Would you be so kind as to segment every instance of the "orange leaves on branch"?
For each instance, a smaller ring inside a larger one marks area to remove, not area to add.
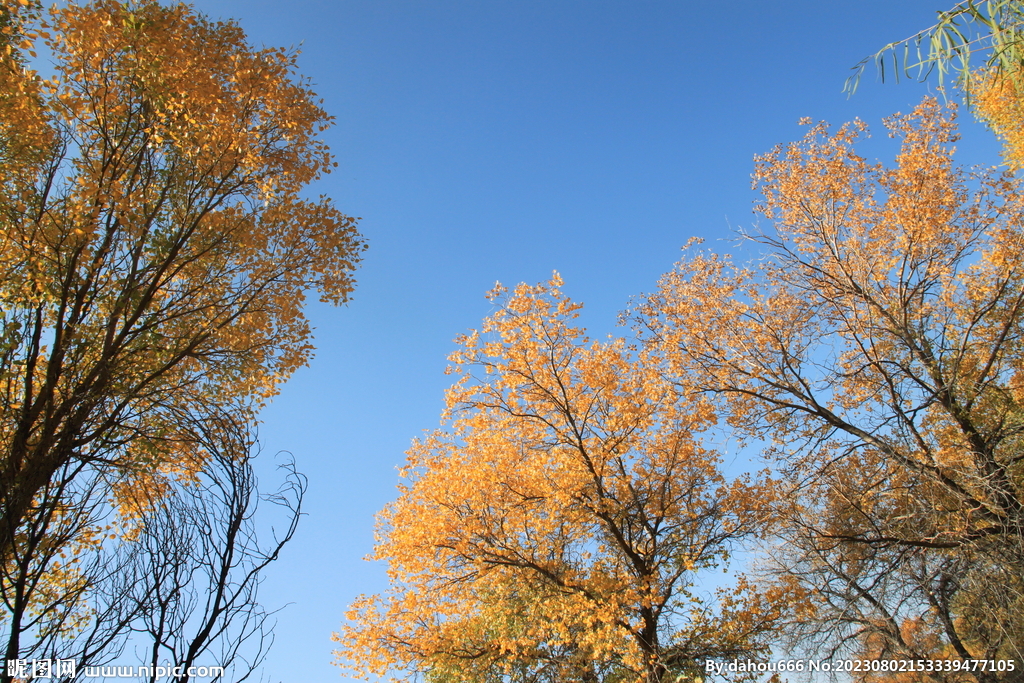
[[[1024,573],[1024,471],[1019,453],[1024,426],[1019,377],[1024,329],[1024,199],[1019,182],[1006,173],[964,171],[953,163],[954,113],[928,98],[909,115],[890,118],[885,126],[902,144],[893,167],[868,162],[855,151],[866,126],[858,122],[830,131],[824,124],[812,126],[803,139],[758,158],[754,184],[765,196],[757,211],[773,222],[770,230],[748,236],[764,252],[758,263],[744,269],[715,254],[695,253],[663,278],[658,292],[635,309],[635,318],[649,349],[665,356],[675,384],[705,396],[732,426],[751,439],[768,443],[768,452],[791,478],[793,486],[777,507],[787,523],[778,567],[785,583],[795,582],[820,599],[801,619],[796,634],[842,647],[856,642],[872,651],[910,659],[931,657],[900,634],[905,624],[916,624],[919,632],[945,634],[935,651],[961,658],[1021,655],[1021,577]]]
[[[1019,171],[1024,165],[1024,125],[1022,125],[1022,112],[1021,89],[1022,85],[1019,73],[996,73],[983,71],[976,74],[971,80],[970,94],[977,117],[990,126],[993,131],[1004,143],[1004,160],[1012,170]]]
[[[780,599],[766,600],[750,589],[716,609],[716,601],[693,588],[700,571],[725,565],[735,540],[754,534],[766,519],[772,488],[744,477],[729,483],[718,470],[719,454],[701,444],[699,434],[716,421],[706,401],[681,395],[662,377],[662,360],[655,354],[632,351],[623,339],[593,343],[574,322],[580,307],[561,292],[558,276],[546,284],[491,292],[500,309],[477,331],[464,336],[451,358],[458,380],[447,394],[446,428],[416,442],[409,452],[402,495],[381,514],[376,558],[388,561],[392,592],[358,600],[341,635],[340,663],[358,674],[426,671],[437,680],[474,680],[472,676],[529,671],[555,679],[618,672],[619,680],[652,682],[702,666],[704,658],[764,649],[764,631],[780,617]]]
[[[160,477],[187,479],[204,461],[196,433],[225,415],[246,423],[291,373],[311,358],[310,329],[301,309],[307,292],[317,290],[324,301],[343,304],[350,296],[364,243],[353,219],[340,213],[327,198],[305,199],[301,191],[335,165],[319,134],[332,123],[307,81],[296,73],[294,52],[251,48],[238,25],[211,21],[184,4],[166,6],[154,1],[98,1],[53,8],[44,20],[35,3],[4,6],[0,44],[12,48],[0,58],[0,428],[0,515],[0,557],[9,553],[14,533],[54,474],[70,463],[115,471],[138,484]],[[43,83],[21,57],[22,40],[45,40],[54,58],[55,79]]]
[[[109,0],[84,7],[71,6],[53,18],[56,40],[52,42],[62,88],[55,102],[64,120],[81,131],[81,145],[102,144],[103,131],[113,128],[141,133],[138,143],[174,154],[181,154],[212,182],[229,173],[245,183],[235,190],[263,200],[258,194],[293,193],[330,168],[330,155],[326,145],[315,137],[331,122],[304,81],[294,76],[295,55],[279,49],[250,50],[238,25],[212,22],[181,5],[165,7],[152,3],[124,4]]]

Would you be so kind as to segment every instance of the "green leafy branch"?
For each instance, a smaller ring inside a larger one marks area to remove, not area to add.
[[[853,95],[868,64],[875,63],[884,82],[888,67],[898,82],[901,76],[925,81],[936,71],[941,85],[954,73],[962,87],[970,81],[972,56],[979,52],[987,54],[985,64],[998,78],[1008,74],[1015,78],[1019,77],[1019,67],[1024,61],[1024,3],[1020,0],[967,0],[944,12],[939,12],[936,24],[906,39],[890,43],[873,55],[866,57],[853,67],[854,73],[846,81],[843,91]]]

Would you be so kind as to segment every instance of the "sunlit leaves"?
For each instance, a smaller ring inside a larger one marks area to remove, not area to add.
[[[309,291],[336,305],[347,301],[364,244],[354,224],[325,198],[308,198],[303,190],[335,165],[319,134],[332,123],[306,79],[297,74],[295,52],[271,48],[252,49],[237,24],[210,21],[185,4],[100,0],[85,5],[63,4],[44,13],[36,2],[6,3],[0,10],[0,477],[0,562],[17,554],[21,527],[46,516],[43,500],[56,486],[70,497],[47,504],[74,507],[76,495],[58,473],[102,482],[101,496],[118,509],[120,529],[130,538],[132,527],[170,487],[193,485],[210,456],[202,442],[226,414],[243,425],[312,354],[311,333],[301,307]],[[44,81],[30,66],[31,50],[45,46],[53,61],[53,77]]]
[[[698,397],[682,395],[664,377],[660,356],[631,349],[622,339],[594,343],[573,322],[580,306],[562,294],[558,277],[545,285],[518,287],[512,294],[499,287],[490,294],[501,307],[480,329],[459,339],[462,348],[450,357],[458,380],[447,394],[446,427],[415,443],[409,454],[401,497],[381,514],[376,559],[387,560],[393,589],[387,595],[360,598],[349,615],[352,621],[341,636],[340,663],[358,674],[424,671],[438,681],[479,681],[528,672],[538,680],[567,679],[656,682],[690,670],[705,658],[765,649],[764,635],[781,616],[782,594],[762,596],[748,586],[719,602],[693,586],[701,570],[724,566],[735,540],[755,533],[767,519],[773,487],[745,476],[728,482],[718,470],[719,454],[703,446],[698,435],[717,420],[709,405]]]
[[[855,149],[867,127],[857,122],[833,131],[823,124],[812,126],[803,139],[759,157],[754,182],[765,198],[757,210],[771,222],[770,228],[748,236],[764,251],[756,263],[744,269],[715,254],[694,253],[663,278],[659,291],[636,308],[635,317],[651,348],[664,354],[679,385],[703,394],[741,435],[770,442],[767,452],[790,477],[789,495],[780,498],[779,514],[787,521],[779,575],[807,586],[816,603],[797,630],[806,643],[828,643],[837,651],[858,644],[875,655],[911,658],[1020,656],[1020,581],[1008,577],[1024,575],[1024,472],[1020,452],[1024,423],[1019,391],[1024,309],[1022,195],[1018,181],[1003,173],[962,170],[953,163],[954,112],[927,98],[911,115],[887,120],[886,127],[902,144],[893,167],[866,161]],[[918,640],[900,634],[912,626]],[[979,107],[997,108],[979,96]]]

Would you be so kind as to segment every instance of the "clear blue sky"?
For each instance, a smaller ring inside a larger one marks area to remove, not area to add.
[[[932,86],[911,82],[879,84],[872,70],[852,100],[840,91],[851,66],[878,47],[927,26],[952,0],[694,2],[687,0],[295,0],[198,0],[196,8],[214,18],[236,18],[255,45],[301,46],[300,66],[338,122],[327,136],[341,167],[314,188],[361,221],[370,243],[353,302],[345,308],[310,306],[318,350],[311,367],[298,372],[265,412],[262,433],[267,454],[289,449],[310,481],[305,519],[283,558],[269,570],[262,597],[269,608],[291,603],[278,615],[277,640],[265,669],[271,681],[318,683],[342,680],[332,662],[330,633],[340,628],[347,606],[357,595],[385,589],[384,568],[361,559],[372,549],[373,514],[396,496],[397,470],[410,439],[437,425],[447,378],[443,373],[454,336],[478,324],[491,309],[483,294],[496,282],[541,281],[558,269],[571,296],[588,304],[583,320],[598,336],[615,332],[616,315],[634,294],[652,290],[690,236],[703,236],[714,249],[729,249],[736,228],[752,225],[751,156],[802,136],[800,116],[840,123],[859,116],[880,131],[880,117],[912,107]],[[974,124],[962,143],[967,163],[995,163],[997,145]],[[877,139],[878,156],[892,149]]]

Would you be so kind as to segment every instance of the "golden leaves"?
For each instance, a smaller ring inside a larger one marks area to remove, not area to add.
[[[56,5],[44,20],[37,2],[3,6],[0,61],[0,468],[5,484],[0,494],[0,557],[10,551],[13,531],[28,517],[37,496],[63,468],[77,462],[90,471],[113,472],[111,495],[127,521],[144,513],[153,500],[136,492],[188,481],[205,463],[198,433],[226,414],[245,422],[311,354],[310,329],[301,309],[308,291],[316,289],[324,301],[344,303],[354,288],[353,274],[365,246],[353,219],[341,214],[327,198],[302,199],[299,192],[334,165],[320,133],[332,121],[306,80],[296,74],[295,55],[282,49],[252,49],[237,24],[212,22],[184,4],[166,5],[151,0]],[[26,66],[20,53],[44,39],[54,56],[55,78],[44,82]]]
[[[1021,124],[1022,103],[1019,90],[1021,86],[1019,73],[998,73],[991,71],[980,71],[971,78],[970,94],[978,117],[990,126],[995,134],[1004,141],[1004,161],[1014,171],[1020,170],[1024,161],[1024,128]]]
[[[581,306],[561,293],[558,275],[544,285],[521,285],[510,293],[499,285],[489,295],[500,307],[479,330],[460,338],[461,349],[450,356],[458,380],[447,394],[446,427],[412,445],[400,498],[381,513],[376,558],[387,560],[392,593],[359,600],[349,615],[352,622],[340,637],[342,663],[361,675],[389,670],[476,671],[538,670],[557,661],[618,668],[626,680],[643,680],[667,669],[667,651],[656,645],[680,637],[702,643],[687,661],[732,647],[757,649],[763,624],[775,621],[768,610],[752,621],[762,627],[722,629],[724,623],[750,618],[764,606],[740,601],[716,617],[713,605],[686,592],[696,572],[725,563],[732,540],[751,534],[766,517],[772,488],[747,478],[727,483],[717,469],[718,454],[701,446],[697,435],[716,419],[704,400],[679,395],[663,376],[659,356],[631,350],[623,339],[593,343],[574,322]],[[682,613],[702,624],[687,637],[667,615]]]
[[[985,575],[1021,576],[1020,519],[1024,490],[1019,453],[1023,420],[1019,387],[1024,290],[1020,183],[1009,175],[959,169],[954,163],[955,111],[928,98],[909,115],[890,118],[885,125],[902,146],[892,167],[868,163],[855,149],[867,127],[857,121],[832,132],[824,123],[812,126],[802,140],[759,157],[754,183],[765,196],[758,210],[773,223],[770,230],[748,236],[765,252],[757,263],[743,269],[721,255],[690,254],[633,313],[648,346],[666,357],[675,386],[703,392],[737,432],[759,443],[793,479],[776,507],[784,526],[779,571],[784,583],[822,597],[801,616],[795,633],[833,634],[837,643],[857,635],[862,644],[878,639],[868,650],[894,652],[908,658],[932,656],[896,636],[906,624],[959,639],[970,653],[1008,651],[1019,638],[1019,581],[1004,578],[998,588]],[[981,110],[995,112],[1014,103],[989,92],[978,99]]]

